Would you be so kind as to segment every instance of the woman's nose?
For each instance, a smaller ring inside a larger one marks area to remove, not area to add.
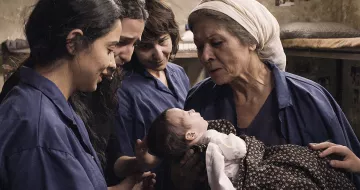
[[[212,51],[212,47],[211,49],[208,45],[205,45],[203,51],[201,53],[199,59],[200,57],[201,63],[206,64],[210,62],[210,61],[214,59],[214,55]]]
[[[155,58],[157,60],[162,60],[163,58],[163,52],[162,48],[159,44],[155,44],[154,47],[153,52],[153,56],[152,54],[153,58]]]
[[[108,61],[110,62],[108,67],[114,70],[116,69],[116,65],[115,56],[114,52],[111,52],[109,55],[110,60]]]

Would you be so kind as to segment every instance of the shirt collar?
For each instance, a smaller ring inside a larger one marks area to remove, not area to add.
[[[33,69],[23,66],[20,69],[20,81],[33,87],[39,90],[40,91],[52,101],[65,117],[71,121],[76,125],[76,124],[72,109],[70,105],[67,101],[64,96],[60,90],[53,82],[42,76]]]
[[[276,92],[278,101],[279,109],[281,109],[292,105],[292,99],[290,93],[289,88],[286,81],[286,72],[280,70],[278,67],[271,63],[265,62],[265,64],[269,67],[272,72],[274,77],[275,87]]]

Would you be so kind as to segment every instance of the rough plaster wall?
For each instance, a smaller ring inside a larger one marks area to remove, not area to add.
[[[26,16],[26,12],[27,14],[36,0],[0,0],[0,42],[5,41],[3,40],[10,39],[23,38],[23,30],[23,26]]]
[[[346,23],[355,28],[360,29],[360,1],[358,0],[342,0],[343,4],[342,9],[342,22],[345,23]]]
[[[269,9],[269,10],[277,19],[280,25],[291,22],[300,21],[330,21],[341,22],[343,15],[342,10],[344,10],[343,6],[352,6],[351,9],[355,9],[354,6],[360,7],[360,0],[311,0],[307,1],[301,0],[295,0],[295,6],[287,7],[279,7],[275,6],[275,0],[257,0],[262,4]],[[184,30],[184,26],[187,21],[187,18],[190,12],[201,0],[166,0],[173,10],[175,14],[180,27],[182,33]],[[348,20],[351,20],[350,16]],[[360,16],[360,13],[357,14]]]
[[[31,6],[37,1],[35,0],[0,0],[0,43],[8,39],[24,38],[24,31],[23,27],[25,19],[26,17],[27,19],[27,14],[31,10]],[[0,69],[0,90],[1,90],[4,82],[3,80],[4,78],[2,73],[2,69]],[[1,62],[3,60],[0,60],[0,64]],[[0,59],[2,59],[1,56]]]
[[[283,7],[275,6],[274,0],[257,0],[262,4],[269,9],[269,10],[277,19],[280,25],[285,24],[290,22],[303,21],[309,22],[330,21],[335,21],[337,22],[341,20],[341,14],[342,0],[311,0],[307,1],[301,0],[295,0],[295,5],[288,7]]]

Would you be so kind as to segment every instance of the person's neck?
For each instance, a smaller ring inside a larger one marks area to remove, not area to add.
[[[75,87],[73,81],[73,76],[69,67],[69,61],[63,60],[58,60],[53,63],[49,66],[43,67],[35,67],[35,70],[40,74],[46,78],[51,81],[57,86],[64,96],[67,101],[69,98],[75,90]]]
[[[165,77],[166,79],[165,72],[164,70],[157,71],[159,70],[146,69],[152,76],[159,79]]]
[[[264,95],[269,93],[273,87],[273,77],[269,68],[259,59],[253,57],[253,61],[251,62],[247,71],[243,73],[230,83],[230,85],[233,90],[234,96],[237,101],[237,103],[241,105],[253,101]]]
[[[168,83],[165,72],[164,70],[159,71],[155,70],[147,69],[147,70],[152,76],[156,78],[160,81],[167,87],[169,87],[168,84]]]

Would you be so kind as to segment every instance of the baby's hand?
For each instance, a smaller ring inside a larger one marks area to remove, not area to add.
[[[347,147],[342,145],[338,145],[330,142],[324,142],[322,143],[316,144],[310,143],[310,147],[315,150],[321,150],[325,149],[324,151],[320,153],[320,157],[325,157],[332,154],[337,154],[345,157],[344,158],[343,160],[332,160],[330,161],[330,165],[335,168],[340,168],[345,169],[350,172],[360,173],[360,159]]]
[[[144,170],[145,169],[151,169],[156,166],[159,162],[159,159],[155,156],[151,155],[148,151],[147,143],[146,142],[146,137],[143,141],[139,139],[137,140],[135,148],[136,159],[138,160],[139,164],[141,164]]]

